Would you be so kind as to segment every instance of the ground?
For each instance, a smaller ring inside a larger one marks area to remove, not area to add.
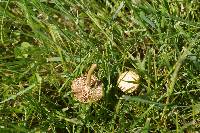
[[[111,0],[34,0],[6,0],[0,2],[0,132],[70,132],[78,132],[82,133],[87,132],[114,132],[125,132],[129,133],[134,132],[191,132],[200,131],[200,47],[199,43],[200,39],[200,2],[197,0],[155,0],[121,0],[117,1]],[[86,74],[90,67],[94,62],[98,67],[94,73],[104,84],[104,96],[100,101],[93,103],[81,103],[74,98],[71,89],[71,84],[74,79],[82,75]],[[138,89],[130,94],[122,92],[117,86],[117,80],[120,74],[128,70],[134,71],[138,73],[140,77]]]

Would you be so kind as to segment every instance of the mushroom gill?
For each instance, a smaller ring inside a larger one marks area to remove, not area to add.
[[[92,64],[91,68],[90,69],[86,75],[79,77],[72,81],[72,85],[71,85],[73,96],[74,94],[75,99],[79,101],[84,103],[95,102],[99,100],[103,97],[103,85],[101,81],[94,75],[93,74],[94,70],[97,68],[97,64]]]

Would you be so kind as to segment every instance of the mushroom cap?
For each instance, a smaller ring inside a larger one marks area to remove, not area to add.
[[[118,82],[118,86],[122,91],[127,93],[131,93],[136,90],[139,85],[139,76],[136,72],[132,71],[127,71],[121,74],[120,75],[117,82]]]
[[[99,100],[103,97],[103,85],[98,79],[96,76],[92,75],[91,78],[90,86],[86,85],[86,80],[87,76],[85,75],[86,76],[82,76],[72,81],[72,85],[71,85],[73,96],[74,94],[75,99],[79,101],[84,103],[95,102]]]

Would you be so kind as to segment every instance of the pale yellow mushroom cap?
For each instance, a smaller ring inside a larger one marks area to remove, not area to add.
[[[132,71],[127,71],[121,74],[120,75],[118,81],[118,86],[122,91],[127,93],[131,93],[137,89],[139,85],[139,76],[136,72]]]

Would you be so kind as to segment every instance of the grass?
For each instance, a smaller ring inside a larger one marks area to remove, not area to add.
[[[0,132],[94,132],[145,132],[194,132],[200,130],[200,44],[200,3],[196,0],[189,1],[183,0],[178,1],[174,0],[158,0],[154,1],[144,0],[127,0],[123,1],[105,0],[100,1],[94,0],[87,0],[83,1],[73,0],[41,0],[43,1],[33,0],[29,1],[25,0],[9,0],[5,1],[0,1]],[[98,70],[94,72],[104,84],[104,98],[97,103],[89,104],[82,104],[75,100],[71,92],[71,81],[77,77],[86,73],[91,64],[98,63]],[[120,73],[127,70],[135,70],[140,76],[140,85],[136,92],[132,94],[126,94],[120,91],[117,85],[117,79]]]

